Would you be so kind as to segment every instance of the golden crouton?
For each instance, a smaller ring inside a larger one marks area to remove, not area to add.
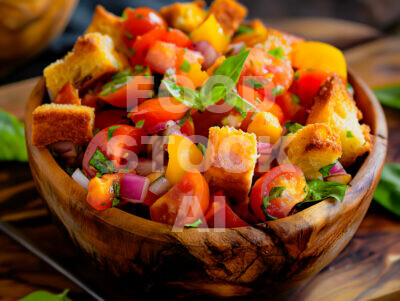
[[[322,178],[319,169],[333,163],[342,155],[342,151],[341,147],[340,138],[333,128],[326,124],[317,123],[315,124],[310,124],[299,130],[294,134],[289,135],[287,139],[292,139],[286,147],[285,151],[291,164],[299,166],[302,170],[307,180]]]
[[[205,5],[205,2],[201,0],[197,0],[189,3],[175,3],[171,5],[161,8],[160,11],[161,16],[165,19],[169,26],[180,29],[186,32],[190,32],[197,28],[205,19],[206,15],[205,11],[203,9]]]
[[[209,140],[206,154],[205,165],[205,177],[210,186],[210,190],[214,192],[222,189],[226,194],[238,203],[245,201],[250,191],[254,170],[257,159],[257,143],[256,136],[236,129],[225,126],[221,128],[212,126],[209,130]]]
[[[307,120],[307,124],[318,123],[325,123],[336,128],[340,136],[343,154],[340,160],[343,166],[350,166],[358,157],[371,150],[369,127],[366,125],[361,126],[359,121],[362,117],[362,113],[360,112],[350,94],[340,78],[336,76],[330,78],[321,86],[320,90],[315,98],[311,111]]]
[[[86,106],[56,104],[44,104],[36,108],[33,112],[32,139],[33,146],[44,147],[50,144],[60,141],[71,141],[78,145],[82,145],[88,143],[93,136],[93,128],[95,115],[94,113],[94,109]]]
[[[124,58],[114,50],[114,43],[110,37],[99,33],[90,33],[83,36],[79,37],[72,51],[67,54],[64,58],[51,64],[44,69],[44,76],[46,80],[46,86],[54,97],[64,86],[67,82],[71,82],[74,87],[79,89],[85,87],[106,74],[115,73],[121,70],[124,65]]]
[[[209,14],[213,14],[217,20],[219,24],[223,27],[225,34],[231,37],[236,32],[243,20],[247,14],[247,9],[243,6],[234,0],[215,0],[211,5],[209,10]]]
[[[249,47],[253,47],[257,44],[264,42],[266,40],[268,31],[261,20],[259,19],[255,19],[249,24],[243,26],[249,27],[252,31],[247,33],[243,33],[236,35],[232,41],[232,44],[243,42]]]
[[[90,25],[84,34],[96,32],[106,35],[110,36],[114,43],[116,51],[123,53],[126,57],[130,55],[129,50],[124,41],[123,36],[124,38],[123,23],[123,19],[109,12],[100,5],[97,5],[95,11],[95,12]]]

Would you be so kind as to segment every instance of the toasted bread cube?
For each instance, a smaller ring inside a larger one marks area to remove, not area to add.
[[[215,0],[211,5],[209,10],[209,14],[213,14],[217,20],[219,24],[223,27],[225,34],[232,37],[239,27],[243,20],[247,14],[247,9],[243,6],[234,0]]]
[[[53,63],[44,69],[44,76],[46,80],[46,86],[54,97],[64,86],[67,82],[71,82],[74,87],[79,89],[84,87],[106,74],[116,73],[122,69],[124,65],[122,56],[114,50],[114,43],[110,37],[99,33],[90,33],[83,36],[79,37],[72,51],[65,56],[64,58]]]
[[[190,32],[197,28],[201,23],[205,20],[206,14],[204,10],[205,2],[201,0],[195,0],[197,1],[186,3],[175,3],[171,5],[161,8],[160,11],[161,16],[165,19],[169,26],[175,28],[180,29],[186,32]]]
[[[32,139],[33,146],[44,147],[50,144],[60,141],[71,141],[78,145],[82,145],[88,143],[93,136],[94,117],[95,119],[94,109],[90,107],[77,105],[53,104],[44,104],[36,108],[33,112]]]
[[[366,125],[360,125],[359,120],[362,119],[362,114],[357,107],[355,102],[340,78],[335,76],[330,78],[321,86],[320,90],[315,98],[311,111],[307,120],[307,124],[320,123],[325,123],[336,128],[340,136],[343,154],[339,161],[346,167],[353,164],[357,157],[371,150],[371,140],[369,127]]]
[[[322,178],[319,169],[335,162],[342,154],[340,138],[339,134],[330,126],[326,124],[317,123],[315,124],[310,124],[299,130],[294,134],[289,135],[288,138],[292,139],[286,147],[285,151],[291,164],[299,166],[302,170],[307,180]]]
[[[124,41],[123,19],[109,12],[100,5],[97,5],[95,11],[94,15],[90,24],[85,33],[86,34],[90,33],[97,32],[104,35],[108,35],[114,41],[115,48],[118,52],[122,53],[127,56],[130,56],[129,50]]]
[[[209,138],[205,162],[205,176],[212,192],[223,190],[226,194],[238,203],[245,201],[251,189],[252,179],[256,162],[258,157],[257,152],[257,142],[255,134],[251,134],[225,126],[221,128],[212,126],[209,130]]]

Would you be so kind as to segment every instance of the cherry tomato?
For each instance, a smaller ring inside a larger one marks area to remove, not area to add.
[[[158,41],[152,46],[151,46],[146,55],[145,59],[145,63],[155,72],[163,74],[169,69],[175,68],[177,55],[179,49],[176,45],[169,43]]]
[[[232,210],[227,201],[226,197],[222,191],[219,191],[211,196],[211,201],[210,206],[205,216],[206,223],[203,223],[203,227],[207,225],[210,228],[221,228],[244,227],[249,225],[244,221]]]
[[[185,224],[189,224],[193,223],[203,216],[209,205],[209,187],[203,175],[194,169],[184,175],[181,180],[177,183],[165,194],[154,203],[150,208],[150,215],[152,220],[172,225],[176,225],[182,228]]]
[[[54,100],[54,103],[59,104],[69,104],[80,105],[81,101],[79,97],[77,89],[74,88],[70,82],[66,83],[63,88],[59,91]]]
[[[96,112],[95,117],[95,129],[101,129],[117,124],[129,124],[130,120],[127,117],[128,112],[126,110],[120,109],[106,109],[108,110],[104,110]]]
[[[241,76],[260,76],[265,77],[268,83],[272,83],[274,88],[283,88],[284,91],[289,88],[293,80],[293,70],[289,62],[283,60],[273,56],[260,49],[256,48],[251,48],[250,52],[247,58]]]
[[[181,133],[188,137],[195,135],[195,131],[193,119],[190,117],[188,117],[183,123],[180,129]]]
[[[148,191],[144,200],[143,203],[144,206],[149,206],[149,207],[155,203],[159,197],[160,196],[158,196],[150,191]]]
[[[318,92],[322,83],[329,77],[332,76],[332,73],[325,71],[314,70],[304,69],[300,69],[296,71],[295,79],[290,89],[291,92],[295,94],[300,98],[300,104],[306,108],[310,108],[312,106],[314,97]]]
[[[176,45],[178,47],[190,47],[192,43],[187,35],[181,31],[177,29],[172,29],[168,30],[164,28],[156,28],[143,35],[139,36],[135,40],[132,45],[132,51],[133,53],[130,59],[132,65],[142,65],[144,64],[147,51],[158,41]]]
[[[96,176],[97,170],[88,163],[98,148],[109,160],[113,160],[114,166],[117,170],[121,168],[127,169],[125,168],[126,163],[136,159],[136,154],[139,153],[142,147],[141,142],[141,136],[145,135],[145,132],[141,129],[128,125],[116,125],[114,130],[109,127],[103,129],[93,137],[88,146],[84,155],[82,165],[87,176],[92,177]],[[113,135],[109,138],[108,140],[108,135]],[[111,141],[111,137],[115,138]]]
[[[101,177],[95,177],[91,179],[88,186],[87,201],[94,209],[99,210],[104,210],[112,207],[112,203],[115,196],[114,187],[115,183],[120,184],[121,180],[121,174],[108,174]]]
[[[123,29],[125,34],[125,38],[129,45],[129,41],[130,42],[138,36],[142,35],[155,28],[159,27],[166,28],[166,23],[160,15],[155,11],[149,8],[144,7],[140,7],[135,9],[127,8],[123,11],[126,18],[123,24]]]
[[[151,77],[151,73],[149,68],[145,68],[140,66],[136,66],[143,69],[139,72],[133,73],[122,71],[126,74],[112,80],[106,85],[110,85],[104,89],[99,93],[99,98],[108,103],[114,106],[122,108],[133,107],[144,100],[152,96],[153,82]],[[116,76],[123,73],[121,72],[113,76]],[[119,82],[124,81],[122,84]]]
[[[297,95],[288,91],[281,95],[276,98],[276,103],[281,107],[284,114],[286,120],[291,121],[293,121],[301,124],[305,124],[307,113],[304,107],[299,104],[299,99]]]
[[[156,128],[157,126],[170,120],[178,120],[184,116],[189,108],[183,104],[173,98],[167,97],[162,97],[160,98],[156,98],[150,99],[145,101],[136,108],[131,111],[131,116],[130,117],[135,124],[139,121],[144,120],[143,129],[152,132],[152,129]]]
[[[263,199],[267,197],[267,205],[265,212],[270,216],[274,218],[282,218],[288,215],[291,209],[305,198],[307,191],[306,181],[302,170],[296,166],[287,164],[274,167],[257,180],[252,189],[250,197],[250,205],[256,217],[261,221],[265,221],[267,218],[262,207],[263,203]]]

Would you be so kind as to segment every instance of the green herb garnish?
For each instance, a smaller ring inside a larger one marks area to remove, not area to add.
[[[348,82],[346,86],[350,94],[354,94],[354,90],[353,86],[349,83]]]
[[[19,301],[71,301],[71,300],[67,295],[69,291],[68,288],[61,293],[56,295],[46,291],[36,291],[31,293],[23,298],[19,299]]]
[[[352,131],[348,130],[346,132],[346,137],[349,138],[353,138],[354,136]]]
[[[0,161],[9,161],[14,160],[24,162],[28,161],[27,151],[26,147],[25,140],[24,124],[12,115],[0,109]]]
[[[125,32],[125,37],[128,39],[133,39],[133,37],[131,33],[129,32]]]
[[[110,126],[108,129],[108,130],[107,140],[109,140],[113,137],[115,130],[119,128],[120,126],[121,125],[116,125],[114,126]]]
[[[185,227],[192,228],[199,228],[197,227],[203,223],[201,219],[198,219],[198,220],[190,224],[185,224]]]
[[[135,127],[138,128],[143,128],[143,127],[145,123],[145,119],[141,120],[140,120],[135,123]]]
[[[284,57],[283,52],[281,47],[280,47],[273,49],[269,51],[268,50],[268,54],[269,54],[275,57],[280,59],[284,59]]]
[[[263,197],[261,207],[268,221],[269,220],[275,220],[276,218],[272,216],[269,215],[266,210],[271,204],[271,200],[272,201],[277,198],[281,197],[282,193],[285,189],[287,187],[283,186],[276,186],[271,189],[268,196]]]
[[[292,94],[292,102],[295,104],[299,104],[300,103],[300,99],[296,94]]]
[[[201,151],[204,156],[206,152],[206,147],[201,143],[198,143],[197,146],[200,151]]]
[[[299,130],[303,128],[304,127],[300,124],[295,122],[288,122],[284,124],[284,126],[287,130],[287,131],[286,135],[290,134],[294,134],[295,133]]]
[[[179,69],[186,73],[190,71],[191,67],[190,63],[186,60],[185,59]]]
[[[392,86],[376,89],[375,88],[374,92],[379,101],[384,105],[392,108],[399,109],[400,109],[400,85],[394,85],[396,86]]]
[[[284,88],[282,86],[278,85],[277,87],[272,88],[271,93],[272,96],[278,96],[283,94],[284,92]]]
[[[334,165],[335,167],[335,163],[331,163],[333,164],[330,164],[319,169],[319,171],[324,178],[329,176],[331,175],[330,170],[331,170]]]
[[[263,86],[264,85],[256,80],[257,79],[252,78],[248,78],[247,80],[246,78],[246,83],[251,86],[257,89],[258,88],[262,88]]]
[[[343,202],[348,185],[342,183],[334,182],[327,182],[320,180],[314,180],[306,182],[309,188],[308,194],[304,202],[312,202],[321,201],[329,198],[333,198],[339,201],[339,202]]]
[[[400,216],[400,179],[400,163],[386,163],[383,168],[381,176],[380,181],[376,189],[373,197],[375,201],[391,212],[399,216]]]
[[[95,168],[100,174],[110,174],[115,173],[117,172],[114,166],[112,161],[110,161],[98,148],[94,153],[92,157],[89,162],[89,164]]]
[[[137,73],[139,73],[143,72],[144,68],[143,66],[139,65],[135,65],[134,67],[134,71]]]
[[[243,25],[240,25],[238,28],[236,35],[237,33],[237,35],[249,33],[253,33],[254,31],[255,30],[251,28]]]
[[[299,80],[300,72],[297,70],[294,74],[294,78],[295,80]]]

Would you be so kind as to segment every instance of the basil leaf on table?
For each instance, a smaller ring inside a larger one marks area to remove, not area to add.
[[[25,162],[28,160],[25,139],[24,124],[12,115],[0,109],[0,161],[8,161],[15,160]]]
[[[384,105],[392,108],[399,109],[400,109],[400,85],[395,85],[397,86],[392,86],[376,89],[375,88],[374,92],[379,101]]]
[[[19,300],[22,301],[71,301],[71,299],[67,297],[69,290],[67,289],[60,294],[53,294],[49,292],[45,291],[39,291],[33,292],[27,296]]]
[[[400,216],[400,163],[386,163],[383,168],[379,184],[378,185],[373,196],[374,200],[391,212],[399,216]]]

